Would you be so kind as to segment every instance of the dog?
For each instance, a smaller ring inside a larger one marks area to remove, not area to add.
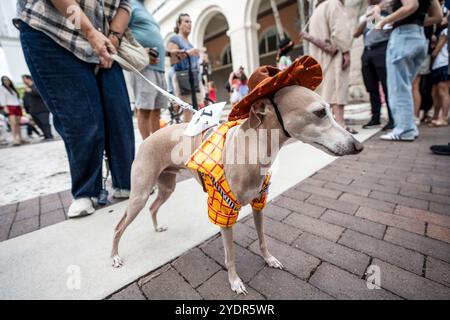
[[[279,148],[272,148],[270,144],[264,142],[276,139],[280,148],[289,140],[289,136],[295,139],[314,146],[334,156],[341,156],[360,153],[364,146],[335,121],[329,106],[318,94],[308,88],[296,85],[281,88],[271,99],[262,98],[252,104],[248,118],[239,125],[233,127],[227,132],[223,153],[223,160],[233,152],[236,156],[245,154],[245,164],[223,162],[225,175],[232,192],[242,206],[248,204],[259,194],[264,177],[261,172],[269,168],[275,159]],[[115,228],[111,255],[113,267],[122,267],[123,262],[118,253],[119,241],[125,230],[141,211],[145,205],[154,186],[158,185],[158,195],[150,207],[154,230],[163,233],[167,228],[158,225],[157,214],[161,206],[170,196],[175,189],[177,172],[185,168],[184,164],[202,142],[202,134],[192,137],[182,136],[188,124],[178,124],[159,130],[142,143],[132,167],[131,178],[131,192],[128,206],[124,214]],[[232,228],[221,227],[221,232],[225,254],[225,264],[228,271],[228,279],[231,289],[238,294],[247,294],[247,289],[236,270]],[[283,269],[282,263],[269,252],[264,235],[264,212],[252,210],[262,256],[269,267]],[[250,130],[255,130],[258,145],[262,145],[267,153],[259,152],[256,163],[250,163],[246,150],[246,143],[241,143]],[[175,161],[171,155],[180,141],[172,137],[189,139],[191,149]],[[200,182],[197,172],[193,171],[193,176]]]

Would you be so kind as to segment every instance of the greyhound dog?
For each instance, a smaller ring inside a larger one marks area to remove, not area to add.
[[[231,152],[239,154],[246,153],[246,143],[239,143],[249,130],[256,130],[257,143],[261,143],[261,136],[267,135],[265,141],[271,141],[275,136],[280,147],[291,137],[312,145],[334,156],[341,156],[360,153],[364,147],[352,135],[335,122],[329,106],[318,94],[302,86],[293,85],[281,89],[270,99],[261,99],[252,104],[248,119],[228,131],[223,151],[223,159]],[[154,185],[158,185],[158,193],[155,201],[151,204],[150,209],[155,232],[162,232],[167,229],[158,225],[157,214],[161,206],[169,197],[175,189],[177,172],[185,167],[184,163],[202,142],[202,134],[192,137],[183,136],[183,139],[190,139],[192,149],[182,156],[181,161],[175,161],[171,155],[179,140],[172,137],[182,137],[187,124],[180,124],[164,128],[149,137],[142,143],[132,167],[131,180],[131,192],[128,207],[115,229],[111,254],[113,266],[117,268],[122,266],[123,262],[118,253],[119,241],[128,225],[132,222],[144,207]],[[241,205],[249,204],[259,194],[264,177],[261,172],[274,161],[279,150],[271,148],[271,144],[263,145],[266,150],[265,156],[258,156],[257,163],[248,163],[240,164],[223,162],[225,175],[231,190]],[[235,262],[235,253],[233,243],[232,227],[221,229],[225,255],[225,262],[228,272],[228,279],[232,290],[239,294],[247,294],[247,289],[237,273]],[[270,253],[267,247],[264,232],[263,211],[252,211],[262,257],[270,267],[283,269],[283,265]],[[194,171],[194,177],[199,177]],[[279,112],[277,116],[275,107]]]

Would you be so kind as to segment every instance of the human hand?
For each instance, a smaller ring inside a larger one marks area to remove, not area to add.
[[[304,40],[309,40],[309,34],[307,32],[301,31],[300,30],[299,36],[299,40],[300,42]]]
[[[116,50],[118,50],[118,49],[120,45],[119,40],[116,35],[110,34],[108,37],[108,38],[113,45]]]
[[[200,51],[198,49],[194,48],[184,51],[190,56],[198,56],[200,55]]]
[[[350,65],[350,53],[348,52],[346,52],[342,54],[342,70],[346,70]]]
[[[149,55],[149,59],[151,60],[149,60],[151,65],[155,65],[160,63],[160,59],[150,54],[150,48],[144,48],[144,49]],[[167,52],[170,53],[172,52]]]
[[[100,32],[95,29],[91,29],[91,30],[87,32],[86,38],[94,51],[100,60],[99,66],[102,68],[106,68],[108,69],[112,67],[113,61],[111,54],[116,54],[117,52],[115,47],[111,40],[104,35]]]
[[[382,30],[383,30],[384,27],[387,23],[385,19],[381,19],[375,26],[375,29]]]
[[[367,18],[378,20],[380,18],[381,10],[381,9],[379,5],[376,5],[371,8],[371,9],[366,15]]]
[[[150,63],[151,65],[155,65],[160,63],[160,59],[158,58],[156,58],[152,56],[150,56]]]

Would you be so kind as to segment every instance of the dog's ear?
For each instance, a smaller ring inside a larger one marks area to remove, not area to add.
[[[264,117],[267,115],[268,111],[268,101],[265,99],[260,99],[262,100],[257,100],[252,106],[250,110],[249,117],[249,126],[254,129],[258,128],[262,123],[264,121]]]

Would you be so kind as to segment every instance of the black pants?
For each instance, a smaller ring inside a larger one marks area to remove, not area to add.
[[[51,130],[49,119],[49,112],[39,112],[41,113],[34,114],[32,113],[31,115],[33,119],[36,124],[40,129],[43,132],[45,139],[52,139],[53,137]]]
[[[386,54],[387,42],[374,47],[365,47],[362,57],[362,70],[363,78],[366,89],[369,93],[370,97],[372,115],[372,119],[376,121],[380,121],[381,107],[381,99],[379,89],[379,82],[381,82],[385,96],[386,103],[388,110],[389,122],[393,123],[392,115],[388,103],[387,77],[386,68]]]
[[[40,136],[41,134],[36,128],[33,124],[29,123],[25,126],[27,126],[27,134],[30,138],[33,134],[34,133],[36,133],[37,136]]]

